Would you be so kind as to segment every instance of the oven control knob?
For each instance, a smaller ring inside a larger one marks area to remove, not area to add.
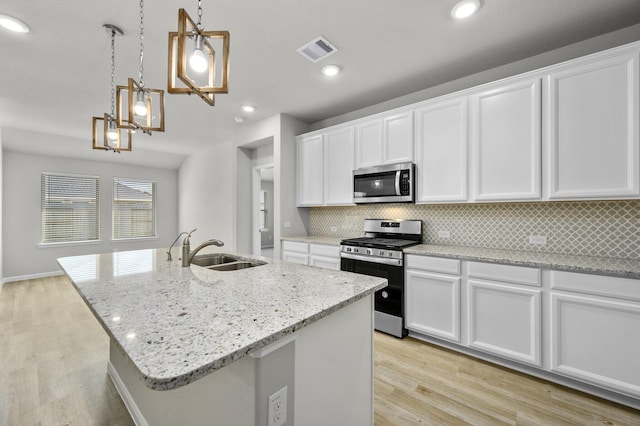
[[[386,291],[382,291],[381,296],[385,299],[387,299],[389,296],[388,292]]]
[[[373,255],[373,250],[371,249],[366,249],[366,254],[369,255]]]
[[[380,250],[378,255],[382,257],[385,256],[385,252],[382,250]]]
[[[389,257],[392,257],[393,255],[392,251],[391,253],[390,251],[388,254]]]
[[[346,251],[349,252],[353,251],[352,250],[352,248],[350,247],[346,247]]]

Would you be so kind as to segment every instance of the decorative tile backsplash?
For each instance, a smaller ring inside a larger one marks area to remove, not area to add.
[[[425,243],[430,244],[489,248],[632,259],[640,259],[640,200],[622,201],[587,201],[427,205],[417,204],[377,204],[346,207],[320,207],[311,209],[310,220],[310,235],[322,236],[358,237],[363,234],[363,219],[370,218],[416,219],[423,220],[423,237]],[[547,236],[547,245],[541,246],[529,243],[529,235]],[[438,238],[438,231],[450,231],[450,239]],[[337,228],[333,233],[331,227]]]

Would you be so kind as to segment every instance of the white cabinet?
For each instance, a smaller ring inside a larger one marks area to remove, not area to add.
[[[426,103],[415,111],[416,129],[415,141],[416,165],[416,202],[444,202],[467,201],[468,173],[468,133],[467,128],[468,114],[467,97],[459,97],[451,99],[431,102]]]
[[[547,109],[548,117],[548,196],[552,199],[597,198],[625,198],[640,196],[639,171],[640,152],[639,147],[639,89],[638,52],[635,53],[587,62],[581,64],[569,63],[562,69],[550,74],[547,81],[548,99]]]
[[[355,162],[356,168],[361,168],[401,162],[412,162],[414,157],[413,111],[402,111],[400,112],[393,112],[385,116],[357,123],[355,127]]]
[[[324,160],[324,150],[323,137],[320,133],[316,135],[299,137],[296,145],[298,149],[297,177],[298,181],[297,192],[297,206],[305,206],[322,205],[324,201]]]
[[[353,177],[352,173],[354,168],[354,131],[353,126],[325,133],[324,137],[324,205],[343,205],[353,204]]]
[[[298,138],[298,183],[297,206],[353,205],[352,174],[354,167],[354,133],[353,126],[338,128],[319,134],[305,135]]]
[[[407,329],[460,343],[460,295],[461,281],[460,274],[460,261],[452,259],[443,259],[412,255],[406,255],[405,297],[405,325]],[[450,274],[442,274],[446,271]]]
[[[551,370],[566,376],[598,385],[636,397],[640,397],[640,340],[638,336],[640,325],[640,281],[629,279],[551,271]],[[579,291],[585,294],[573,293]],[[625,300],[619,299],[623,295]]]
[[[282,259],[286,261],[307,265],[309,261],[308,250],[308,243],[287,241],[283,241],[282,246]]]
[[[474,201],[525,200],[541,199],[541,80],[537,78],[500,85],[472,96],[472,128]]]
[[[323,268],[325,269],[340,270],[340,247],[331,245],[308,243],[293,241],[283,241],[282,246],[282,259],[286,261]]]

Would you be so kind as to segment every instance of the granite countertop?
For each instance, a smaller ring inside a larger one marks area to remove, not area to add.
[[[607,258],[546,253],[466,247],[422,244],[403,250],[408,254],[425,255],[439,257],[513,265],[574,272],[595,274],[628,278],[640,279],[640,260]]]
[[[282,237],[281,240],[284,241],[302,242],[316,244],[320,244],[338,246],[340,245],[341,241],[345,239],[344,237],[338,237],[316,236],[297,236],[293,237]]]
[[[197,266],[181,267],[178,250],[174,249],[174,261],[167,261],[166,249],[142,250],[60,258],[58,262],[111,338],[129,358],[147,386],[156,390],[174,389],[192,382],[288,335],[384,287],[385,279],[338,271],[325,270],[262,257],[269,264],[236,271],[213,271]],[[206,249],[202,252],[225,251]]]

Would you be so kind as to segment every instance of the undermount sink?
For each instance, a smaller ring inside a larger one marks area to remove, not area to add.
[[[249,268],[266,264],[268,262],[252,259],[247,259],[228,254],[220,253],[197,255],[192,259],[191,263],[211,270],[220,271],[231,271]]]

